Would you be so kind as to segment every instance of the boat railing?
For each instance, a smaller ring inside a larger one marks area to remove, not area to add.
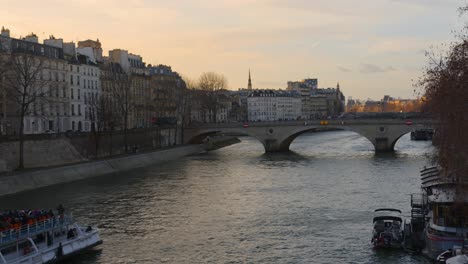
[[[72,214],[68,215],[63,215],[52,217],[30,224],[22,225],[18,227],[5,230],[0,232],[0,245],[1,245],[28,238],[35,235],[52,230],[68,225],[73,223]]]

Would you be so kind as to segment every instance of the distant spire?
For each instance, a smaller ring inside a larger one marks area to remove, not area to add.
[[[340,88],[340,85],[338,81],[337,83],[337,90],[341,89]]]
[[[249,68],[249,73],[248,86],[248,90],[252,90],[252,86],[251,79],[250,69]]]

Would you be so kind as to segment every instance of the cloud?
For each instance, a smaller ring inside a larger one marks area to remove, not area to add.
[[[395,68],[391,66],[387,66],[383,67],[373,64],[370,64],[364,63],[360,65],[360,72],[363,73],[380,73],[393,71],[397,70]]]
[[[339,70],[343,72],[352,72],[352,70],[348,68],[341,66],[337,66],[338,70]]]

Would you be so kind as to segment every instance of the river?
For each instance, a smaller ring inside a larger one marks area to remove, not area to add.
[[[401,208],[407,216],[410,208],[410,194],[420,192],[419,170],[427,161],[427,156],[433,149],[431,142],[411,141],[408,133],[397,142],[395,154],[376,155],[370,142],[353,132],[335,131],[306,134],[297,138],[291,146],[292,153],[264,154],[263,146],[253,138],[243,138],[241,143],[216,151],[188,157],[178,161],[125,173],[109,175],[93,179],[45,188],[21,194],[0,198],[0,208],[55,208],[60,202],[82,223],[99,226],[104,243],[96,249],[73,259],[68,263],[432,263],[422,256],[401,251],[375,251],[370,245],[373,210],[380,207]]]

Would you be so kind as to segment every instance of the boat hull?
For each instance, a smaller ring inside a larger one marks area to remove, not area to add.
[[[39,248],[37,252],[32,253],[14,261],[7,262],[7,264],[17,264],[22,263],[35,264],[56,263],[69,258],[75,255],[92,248],[102,243],[102,239],[101,241],[98,230],[93,230],[89,232],[84,232],[78,236],[68,239],[45,248]]]
[[[429,258],[434,259],[436,259],[441,253],[449,249],[451,249],[455,247],[462,247],[463,245],[463,238],[457,237],[450,237],[431,234],[426,231],[425,234],[425,238],[426,246],[422,253],[426,254]]]

